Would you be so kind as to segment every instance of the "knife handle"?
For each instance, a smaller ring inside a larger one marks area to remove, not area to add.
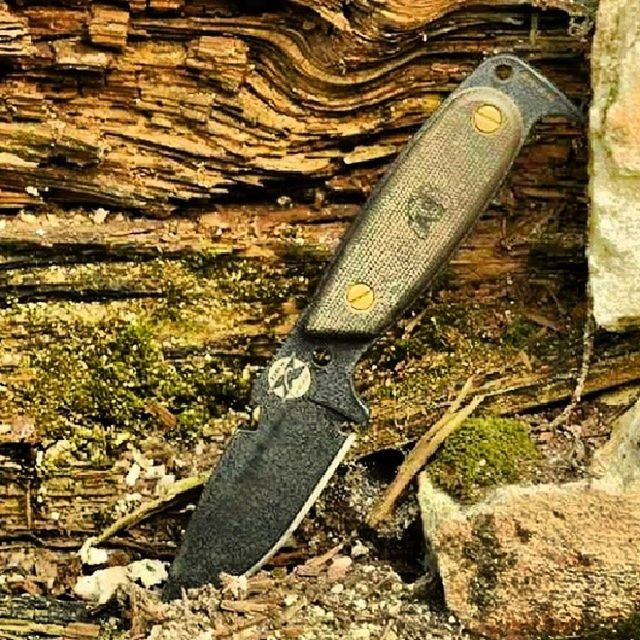
[[[514,56],[497,56],[482,64],[445,102],[412,139],[377,186],[343,240],[302,321],[302,329],[310,333],[369,338],[378,334],[425,288],[459,245],[488,204],[516,157],[533,123],[546,113],[560,113],[577,119],[575,107],[541,75]]]

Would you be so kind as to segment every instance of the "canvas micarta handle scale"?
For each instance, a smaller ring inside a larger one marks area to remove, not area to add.
[[[455,250],[488,204],[511,166],[534,123],[543,116],[553,114],[580,120],[581,115],[562,93],[530,66],[514,56],[496,56],[484,62],[449,97],[412,139],[380,182],[345,237],[302,321],[302,330],[315,335],[332,335],[368,338],[379,334],[429,283]]]

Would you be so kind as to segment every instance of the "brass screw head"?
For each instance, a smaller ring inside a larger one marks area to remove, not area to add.
[[[353,310],[360,311],[365,311],[371,308],[374,302],[375,298],[373,290],[370,286],[364,283],[354,283],[348,287],[346,296],[348,304]]]
[[[503,118],[502,113],[499,108],[491,104],[483,104],[476,109],[473,115],[473,123],[476,129],[481,133],[490,134],[495,133],[502,125]]]

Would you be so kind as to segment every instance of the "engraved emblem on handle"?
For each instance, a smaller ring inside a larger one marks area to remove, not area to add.
[[[427,237],[433,224],[437,223],[441,219],[444,214],[444,208],[430,193],[421,193],[410,198],[407,204],[407,213],[408,223],[411,229],[421,238]]]

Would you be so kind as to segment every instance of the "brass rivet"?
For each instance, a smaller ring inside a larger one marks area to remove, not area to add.
[[[502,113],[498,107],[490,104],[483,104],[477,108],[473,115],[473,122],[476,129],[482,133],[489,134],[494,133],[501,127],[503,118]]]
[[[349,286],[346,297],[348,303],[352,309],[359,311],[365,311],[372,307],[375,298],[373,290],[370,286],[364,283],[356,283]]]

